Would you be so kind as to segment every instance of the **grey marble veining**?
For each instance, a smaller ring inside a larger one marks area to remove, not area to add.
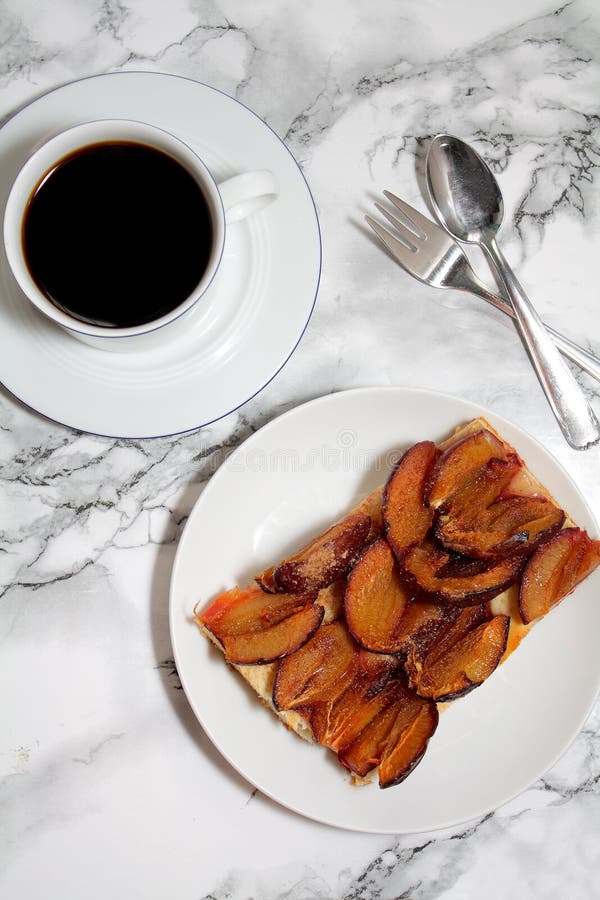
[[[600,509],[599,450],[578,454],[565,446],[510,323],[473,297],[433,291],[408,279],[368,236],[361,217],[386,187],[423,209],[423,155],[428,137],[443,129],[469,140],[494,164],[508,207],[501,241],[538,307],[551,324],[600,354],[600,323],[595,268],[600,230],[598,175],[600,160],[600,12],[593,0],[558,3],[524,0],[496,5],[408,0],[317,4],[175,0],[167,6],[144,0],[39,3],[5,0],[0,5],[0,119],[57,84],[99,72],[140,69],[172,72],[210,83],[252,107],[283,138],[303,167],[317,203],[323,235],[324,267],[317,308],[299,348],[277,378],[239,411],[197,433],[140,442],[79,434],[42,418],[4,392],[0,394],[0,655],[2,722],[0,729],[0,892],[7,897],[107,897],[322,900],[388,898],[588,898],[599,896],[600,706],[556,765],[523,794],[482,820],[442,832],[400,837],[353,834],[310,822],[273,804],[235,773],[211,745],[189,707],[175,670],[167,623],[168,583],[177,540],[194,503],[222,460],[250,434],[278,414],[312,397],[354,386],[396,384],[441,389],[480,403],[529,430],[564,464],[596,513]],[[589,377],[577,376],[600,415],[600,388]]]

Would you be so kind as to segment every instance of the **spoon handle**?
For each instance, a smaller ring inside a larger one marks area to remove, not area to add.
[[[585,349],[546,323],[543,325],[562,354],[576,364],[593,378],[600,382],[600,358]],[[514,320],[516,317],[512,305],[504,300],[500,294],[489,290],[485,284],[477,278],[469,278],[465,290],[475,294]]]
[[[481,243],[505,286],[514,311],[516,324],[529,353],[547,398],[568,443],[575,449],[585,449],[600,440],[600,427],[593,411],[576,380],[561,358],[558,351],[540,318],[518,281],[493,237]]]
[[[569,358],[592,377],[600,382],[600,360],[588,351],[550,326],[545,324],[546,329],[563,355]]]

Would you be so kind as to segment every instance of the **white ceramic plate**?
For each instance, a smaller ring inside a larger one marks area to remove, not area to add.
[[[286,730],[269,711],[262,707],[239,676],[225,665],[221,656],[199,633],[191,618],[194,604],[249,578],[297,547],[356,503],[357,499],[384,481],[397,451],[421,439],[443,440],[458,424],[483,414],[518,451],[532,470],[579,525],[596,534],[595,520],[573,481],[543,447],[514,425],[471,403],[442,394],[399,388],[374,388],[334,394],[300,406],[268,424],[239,447],[214,476],[194,508],[180,542],[172,575],[170,619],[172,639],[179,676],[196,715],[217,748],[242,775],[277,802],[315,820],[350,829],[386,833],[409,833],[453,825],[482,816],[522,791],[553,764],[578,732],[593,703],[600,681],[600,656],[598,652],[600,571],[595,573],[565,601],[538,623],[513,655],[483,685],[445,710],[422,762],[404,783],[383,791],[376,785],[354,787],[329,750],[307,744]]]
[[[120,437],[150,437],[186,431],[218,419],[243,404],[263,388],[283,366],[299,342],[313,309],[320,277],[321,251],[319,227],[312,197],[297,163],[277,135],[256,115],[233,98],[207,86],[185,78],[154,73],[128,72],[93,77],[62,86],[23,108],[0,129],[0,221],[3,217],[7,194],[18,171],[35,146],[61,130],[78,123],[101,118],[134,118],[161,127],[185,141],[203,158],[217,180],[251,169],[268,168],[275,174],[280,190],[279,198],[262,212],[228,228],[223,261],[216,279],[192,313],[173,327],[177,332],[156,347],[133,352],[110,352],[87,346],[43,318],[21,294],[0,248],[0,381],[22,401],[52,419],[81,430]]]

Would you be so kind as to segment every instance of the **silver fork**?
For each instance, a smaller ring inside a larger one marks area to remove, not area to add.
[[[406,221],[402,222],[379,203],[375,203],[376,208],[395,227],[398,237],[367,214],[366,220],[397,262],[411,275],[426,284],[439,288],[448,288],[466,291],[477,295],[506,314],[514,318],[512,307],[499,294],[489,290],[476,274],[460,245],[441,227],[386,189],[383,194],[400,212]],[[561,353],[577,364],[591,376],[600,381],[600,359],[546,324],[547,329]]]

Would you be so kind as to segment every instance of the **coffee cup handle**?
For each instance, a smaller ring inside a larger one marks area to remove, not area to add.
[[[230,224],[241,220],[259,211],[276,199],[279,189],[274,175],[269,170],[257,170],[234,176],[218,184],[218,188],[223,202],[226,223]]]

